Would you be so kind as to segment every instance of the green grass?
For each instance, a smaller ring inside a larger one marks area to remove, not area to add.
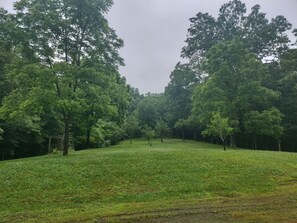
[[[0,222],[74,222],[94,222],[94,219],[111,216],[119,214],[157,210],[167,208],[174,208],[188,202],[213,201],[226,198],[230,199],[234,198],[258,196],[277,194],[284,186],[288,188],[297,186],[297,154],[287,153],[241,150],[229,150],[224,152],[221,146],[190,141],[184,142],[177,140],[165,140],[164,145],[157,141],[153,141],[153,147],[149,147],[145,141],[138,140],[131,145],[127,141],[110,148],[72,152],[66,158],[59,155],[53,155],[10,161],[0,162]],[[235,215],[241,217],[242,213],[237,211]]]

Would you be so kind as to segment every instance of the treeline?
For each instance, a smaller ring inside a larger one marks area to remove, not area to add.
[[[222,5],[217,19],[207,13],[199,13],[191,19],[185,46],[182,50],[182,57],[188,59],[187,63],[178,63],[170,76],[170,82],[162,94],[139,94],[138,90],[127,85],[124,78],[119,75],[118,67],[124,64],[117,50],[123,46],[123,42],[109,26],[104,16],[113,4],[112,0],[65,1],[61,0],[21,0],[14,4],[15,14],[8,13],[0,8],[0,160],[46,154],[56,148],[63,151],[63,155],[67,155],[69,148],[82,149],[108,146],[127,138],[145,137],[150,145],[152,138],[159,137],[163,143],[164,137],[171,135],[185,139],[204,140],[226,146],[293,151],[297,151],[297,54],[296,43],[291,43],[288,34],[293,26],[282,16],[277,16],[269,21],[261,10],[259,5],[255,5],[247,15],[245,4],[237,0]],[[297,36],[296,28],[292,33]]]
[[[245,4],[237,0],[234,0],[221,6],[217,19],[207,13],[199,13],[194,17],[190,19],[191,23],[188,33],[185,46],[182,50],[182,57],[188,59],[187,63],[178,63],[170,76],[170,81],[163,94],[154,95],[148,94],[141,100],[132,115],[139,121],[140,126],[155,126],[158,120],[164,120],[174,136],[208,141],[236,147],[242,147],[256,149],[267,149],[293,151],[297,151],[297,64],[297,54],[296,43],[290,41],[288,34],[293,27],[284,16],[277,16],[269,21],[258,5],[253,6],[248,14]],[[292,33],[297,36],[296,28]],[[135,102],[140,98],[134,97]]]
[[[66,1],[62,0],[20,0],[14,4],[15,14],[9,14],[4,9],[0,9],[0,135],[0,160],[45,154],[56,148],[63,150],[63,155],[67,155],[70,147],[77,149],[106,146],[116,143],[122,139],[121,126],[124,121],[130,98],[130,88],[118,72],[118,66],[123,65],[123,60],[118,53],[118,49],[123,46],[123,42],[109,26],[104,16],[112,6],[113,0]]]

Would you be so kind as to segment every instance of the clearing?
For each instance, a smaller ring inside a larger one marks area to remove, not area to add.
[[[102,223],[113,222],[181,222],[185,223],[200,222],[276,222],[297,223],[297,154],[280,152],[257,151],[239,149],[223,151],[221,146],[198,142],[169,139],[162,144],[158,141],[153,141],[153,146],[149,147],[146,141],[136,140],[131,146],[128,141],[109,148],[72,152],[65,158],[58,154],[40,157],[0,162],[0,222],[15,222],[98,222]]]

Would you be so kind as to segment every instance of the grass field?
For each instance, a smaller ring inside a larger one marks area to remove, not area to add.
[[[224,152],[221,146],[189,141],[172,140],[167,140],[162,144],[158,141],[153,141],[153,146],[149,147],[145,141],[124,142],[114,147],[76,152],[71,152],[69,156],[63,158],[60,154],[17,160],[0,162],[0,222],[132,222],[281,222],[292,223],[297,222],[297,154],[276,152],[241,150],[228,150]]]

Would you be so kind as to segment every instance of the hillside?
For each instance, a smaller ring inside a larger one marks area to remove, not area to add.
[[[167,140],[162,144],[158,141],[153,141],[153,146],[149,147],[145,141],[138,140],[131,145],[127,141],[113,147],[75,152],[70,152],[69,156],[63,158],[60,154],[17,160],[0,162],[0,216],[1,222],[192,222],[196,219],[206,222],[262,222],[293,222],[297,217],[297,154],[273,152],[244,150],[240,149],[223,151],[221,146],[191,141],[183,142],[179,140]]]

